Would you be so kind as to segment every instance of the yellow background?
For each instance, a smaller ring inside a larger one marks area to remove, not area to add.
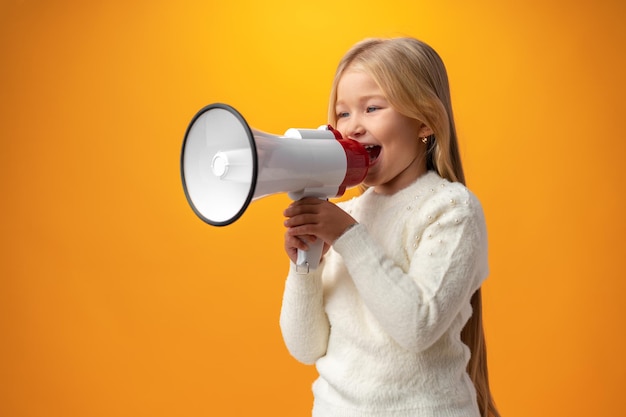
[[[0,215],[0,417],[27,417],[308,415],[311,404],[310,386],[316,371],[294,361],[282,345],[278,317],[287,262],[282,250],[282,210],[289,200],[282,194],[255,202],[239,221],[226,228],[209,227],[193,214],[184,196],[178,171],[182,138],[192,116],[204,105],[218,101],[232,104],[258,129],[280,134],[290,127],[315,127],[325,122],[328,92],[336,63],[349,46],[367,36],[413,35],[437,48],[448,67],[468,184],[483,202],[489,226],[491,275],[485,286],[485,317],[493,392],[505,417],[624,415],[623,388],[626,377],[625,174],[626,142],[624,132],[626,14],[620,1],[366,1],[256,1],[0,0],[0,172],[2,197]]]

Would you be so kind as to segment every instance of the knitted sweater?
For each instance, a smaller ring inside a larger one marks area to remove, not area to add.
[[[293,263],[286,281],[280,320],[284,341],[292,356],[306,364],[315,364],[320,375],[313,385],[314,400],[313,417],[390,417],[419,416],[473,417],[479,415],[474,387],[465,369],[471,352],[461,341],[460,333],[471,314],[470,298],[488,274],[486,227],[481,205],[472,193],[460,183],[451,183],[430,171],[406,188],[392,195],[378,195],[370,188],[362,195],[339,205],[359,222],[338,238],[317,269],[305,275],[296,274]]]

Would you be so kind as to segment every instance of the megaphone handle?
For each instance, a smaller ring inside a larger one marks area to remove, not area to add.
[[[309,249],[306,251],[298,250],[297,257],[296,268],[296,272],[300,274],[307,274],[311,270],[315,270],[318,266],[321,260],[324,243],[323,240],[318,238],[315,242],[309,244]]]

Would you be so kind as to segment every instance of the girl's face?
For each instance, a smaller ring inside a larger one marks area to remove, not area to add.
[[[366,147],[370,156],[370,167],[364,182],[366,186],[374,187],[374,192],[382,194],[392,194],[408,186],[426,171],[426,145],[419,139],[432,133],[431,129],[419,121],[402,115],[390,106],[382,91],[371,76],[364,72],[348,69],[341,77],[337,86],[336,112],[337,116],[337,129],[344,137],[356,140]]]

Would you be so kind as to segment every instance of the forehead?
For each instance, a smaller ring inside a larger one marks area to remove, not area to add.
[[[337,100],[340,101],[348,98],[368,96],[384,96],[382,91],[372,76],[362,70],[349,69],[341,75],[337,85]]]

